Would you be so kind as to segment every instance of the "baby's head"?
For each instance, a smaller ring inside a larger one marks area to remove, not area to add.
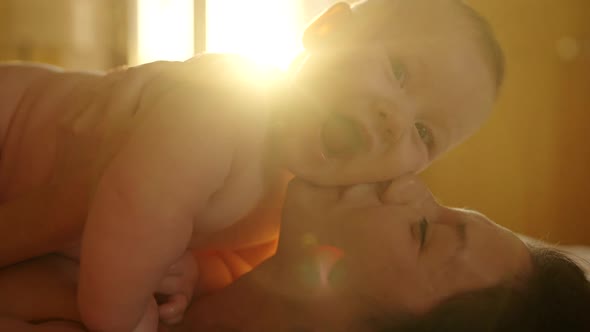
[[[291,81],[301,101],[295,104],[306,106],[295,107],[283,113],[280,134],[281,149],[287,167],[296,175],[321,185],[341,185],[388,180],[404,174],[420,172],[441,155],[476,132],[489,115],[503,77],[503,59],[501,51],[487,23],[470,8],[456,0],[367,0],[353,6],[343,3],[331,7],[308,27],[303,36],[305,51],[291,69]]]

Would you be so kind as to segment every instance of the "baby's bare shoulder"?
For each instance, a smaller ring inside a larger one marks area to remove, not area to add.
[[[229,55],[208,54],[183,62],[164,63],[165,67],[143,90],[140,112],[146,112],[156,120],[164,116],[182,118],[189,121],[186,125],[198,127],[193,133],[195,139],[223,131],[230,132],[235,139],[238,148],[258,143],[258,136],[267,130],[272,108],[272,93],[271,85],[250,62],[240,57]]]
[[[58,70],[54,67],[35,65],[14,62],[12,63],[0,63],[0,100],[2,101],[0,104],[0,147],[4,141],[10,121],[17,109],[26,91],[35,83],[54,72]]]

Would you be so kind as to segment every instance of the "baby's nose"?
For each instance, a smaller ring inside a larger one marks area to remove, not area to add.
[[[384,101],[376,101],[373,106],[369,115],[375,135],[379,142],[387,146],[393,144],[398,141],[410,124],[409,117],[399,106],[392,102]]]
[[[432,199],[432,196],[427,186],[415,175],[405,175],[390,182],[383,191],[380,198],[385,203],[390,203],[404,205],[418,205],[422,203],[427,199]]]

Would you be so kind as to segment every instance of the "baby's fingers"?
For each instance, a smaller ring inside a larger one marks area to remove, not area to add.
[[[168,298],[164,303],[160,304],[158,309],[159,313],[160,320],[164,323],[170,325],[178,323],[183,320],[184,313],[188,305],[188,300],[186,296],[182,294],[176,294],[168,297]]]

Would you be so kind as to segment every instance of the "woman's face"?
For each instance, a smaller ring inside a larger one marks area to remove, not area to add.
[[[359,185],[348,187],[318,187],[296,178],[290,182],[284,206],[278,250],[274,256],[229,286],[211,295],[195,301],[185,316],[184,322],[174,330],[183,331],[205,330],[210,331],[372,331],[368,320],[392,317],[396,315],[426,313],[446,298],[462,293],[497,285],[502,282],[513,283],[524,282],[532,266],[528,248],[514,234],[475,212],[444,207],[437,203],[424,184],[415,176],[405,176],[388,183]]]
[[[354,321],[377,313],[408,312],[418,314],[428,310],[445,298],[463,292],[493,286],[504,281],[509,282],[525,276],[531,265],[529,251],[523,242],[511,232],[497,225],[479,213],[444,207],[437,203],[426,187],[417,177],[408,176],[387,184],[361,185],[340,189],[317,187],[296,179],[290,183],[286,201],[278,251],[273,260],[285,286],[277,291],[311,313],[317,313],[317,322],[313,326],[340,324],[350,326],[362,322]]]

